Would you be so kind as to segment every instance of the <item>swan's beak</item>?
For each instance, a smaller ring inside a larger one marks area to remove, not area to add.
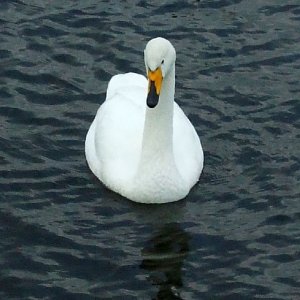
[[[163,80],[161,68],[159,67],[154,71],[149,70],[148,73],[148,79],[149,83],[148,88],[147,105],[149,108],[153,108],[158,104],[160,92],[161,92],[162,80]]]

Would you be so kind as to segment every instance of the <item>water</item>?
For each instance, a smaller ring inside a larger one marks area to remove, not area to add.
[[[0,232],[0,298],[7,299],[281,299],[300,299],[300,207],[299,200],[300,190],[299,129],[300,101],[300,5],[299,1],[274,0],[164,1],[123,1],[118,4],[108,1],[60,1],[17,0],[0,2],[0,162]],[[104,99],[108,81],[113,74],[130,71],[144,73],[143,50],[148,39],[159,35],[169,38],[177,50],[176,99],[195,126],[201,138],[206,157],[204,171],[199,182],[186,199],[177,203],[158,206],[148,206],[135,204],[109,191],[92,175],[85,162],[84,149],[85,135],[99,105]]]

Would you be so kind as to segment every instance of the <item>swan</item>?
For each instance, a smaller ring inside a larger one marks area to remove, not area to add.
[[[112,77],[108,85],[106,99],[98,110],[86,136],[85,147],[86,160],[90,169],[103,184],[113,191],[133,201],[143,203],[165,203],[184,199],[199,179],[203,166],[204,157],[200,140],[194,127],[174,99],[175,89],[175,68],[176,52],[169,40],[159,37],[153,39],[148,42],[144,51],[144,59],[148,81],[143,75],[133,73],[119,74]]]

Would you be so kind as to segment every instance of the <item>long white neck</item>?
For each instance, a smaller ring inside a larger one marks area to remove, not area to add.
[[[140,169],[148,165],[153,167],[153,162],[162,163],[170,163],[170,160],[174,160],[173,153],[173,117],[174,105],[175,83],[175,65],[173,65],[166,76],[164,77],[161,92],[157,106],[154,108],[147,107],[144,128],[142,146],[142,151],[139,166],[139,171],[144,171]]]

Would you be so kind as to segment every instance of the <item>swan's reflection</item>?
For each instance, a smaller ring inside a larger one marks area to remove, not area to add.
[[[159,286],[159,290],[156,299],[181,299],[179,292],[179,288],[181,288],[183,284],[181,271],[184,260],[188,253],[189,249],[188,243],[189,239],[189,236],[178,224],[174,223],[166,225],[160,229],[154,237],[150,239],[142,251],[143,260],[141,264],[141,268],[150,271],[149,279],[153,285]]]

